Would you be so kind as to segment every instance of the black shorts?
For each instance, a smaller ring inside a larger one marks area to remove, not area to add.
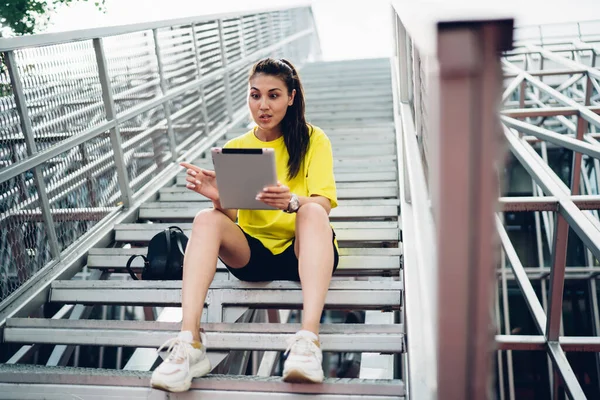
[[[298,269],[298,260],[295,254],[294,249],[295,239],[293,239],[292,244],[285,249],[282,253],[275,255],[268,249],[257,239],[251,236],[242,230],[247,240],[250,250],[250,259],[247,265],[241,268],[236,269],[228,266],[224,263],[231,274],[242,281],[259,282],[280,280],[293,281],[300,281]],[[334,251],[334,264],[333,271],[335,271],[339,262],[339,255],[336,247],[334,243],[335,237],[335,233],[332,229],[332,244]]]

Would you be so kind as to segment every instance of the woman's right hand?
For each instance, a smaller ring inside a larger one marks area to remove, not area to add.
[[[187,172],[186,180],[187,182],[186,187],[191,190],[204,196],[214,202],[218,202],[220,198],[218,190],[215,172],[210,170],[202,169],[194,165],[184,162],[179,164],[187,169],[186,174]]]

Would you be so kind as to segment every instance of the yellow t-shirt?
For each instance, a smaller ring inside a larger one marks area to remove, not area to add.
[[[310,140],[308,150],[299,172],[294,179],[288,181],[288,166],[289,154],[284,142],[283,136],[273,141],[264,142],[255,137],[255,129],[229,141],[224,147],[229,148],[273,148],[275,152],[276,166],[278,180],[283,184],[289,187],[291,192],[299,196],[319,195],[330,199],[332,209],[337,206],[337,199],[335,181],[333,171],[333,160],[330,140],[320,128],[313,126],[309,128]],[[295,236],[295,213],[286,213],[279,210],[238,210],[238,224],[246,233],[256,238],[274,254],[280,254],[288,247]]]

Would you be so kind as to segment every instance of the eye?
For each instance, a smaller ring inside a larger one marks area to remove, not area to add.
[[[271,96],[270,97],[274,99],[278,97],[280,97],[276,94],[271,94]]]
[[[251,93],[253,94],[250,94],[250,96],[252,99],[256,99],[259,98],[259,95],[255,93]]]

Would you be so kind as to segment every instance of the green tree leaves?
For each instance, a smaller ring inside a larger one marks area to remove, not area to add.
[[[90,0],[0,0],[0,27],[9,27],[15,35],[22,35],[35,33],[39,29],[44,27],[48,22],[50,14],[61,4],[68,5],[72,3],[84,1],[87,2]],[[99,10],[104,11],[105,0],[93,0],[95,5]]]

